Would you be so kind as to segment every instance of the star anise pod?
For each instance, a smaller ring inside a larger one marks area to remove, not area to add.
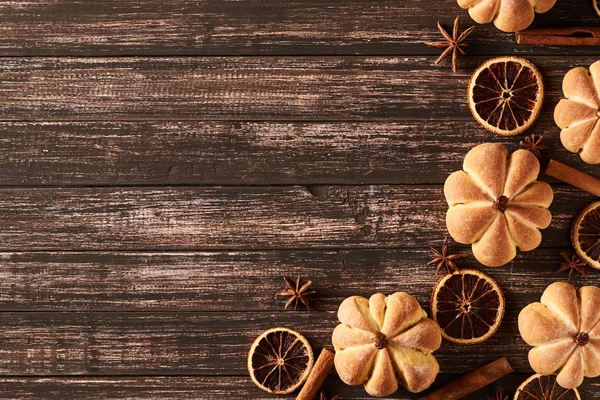
[[[437,27],[445,40],[438,42],[424,42],[427,46],[439,48],[446,48],[435,62],[435,64],[439,64],[443,60],[452,52],[452,68],[453,72],[457,72],[457,60],[458,54],[466,54],[462,48],[469,45],[463,41],[470,35],[475,28],[475,25],[469,28],[460,34],[459,33],[459,17],[456,17],[454,21],[453,33],[452,37],[442,26],[438,20]]]
[[[494,397],[488,395],[487,398],[489,400],[509,400],[509,396],[504,394],[501,388],[498,388],[496,394],[496,396]]]
[[[532,152],[539,160],[542,156],[541,151],[547,149],[547,146],[541,145],[543,137],[544,136],[532,134],[526,137],[525,137],[523,141],[520,141],[520,148]]]
[[[437,250],[431,247],[431,251],[435,258],[426,265],[437,264],[436,275],[438,275],[442,267],[446,267],[447,273],[450,273],[457,270],[458,268],[454,260],[467,256],[467,253],[449,254],[448,251],[448,236],[446,233],[444,240],[441,250]]]
[[[275,297],[280,296],[290,296],[290,298],[286,301],[285,306],[285,311],[293,302],[295,311],[300,301],[310,311],[310,303],[308,297],[316,292],[308,289],[312,283],[310,280],[302,283],[299,275],[295,283],[290,279],[284,276],[284,280],[287,287],[281,290],[276,293]]]
[[[319,396],[314,398],[317,400],[337,400],[339,396],[327,397],[324,392],[321,392]]]
[[[560,254],[563,259],[560,268],[557,272],[569,271],[569,276],[568,280],[570,281],[574,272],[579,272],[582,276],[587,277],[587,272],[585,271],[586,263],[580,259],[578,255],[567,252],[561,252]]]

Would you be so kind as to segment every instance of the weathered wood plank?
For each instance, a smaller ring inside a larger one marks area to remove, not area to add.
[[[236,1],[204,0],[197,1],[173,0],[166,2],[158,0],[108,0],[97,2],[74,0],[5,0],[0,2],[0,52],[5,55],[159,55],[190,55],[269,54],[355,54],[359,53],[382,54],[419,54],[436,52],[422,45],[424,40],[440,40],[434,24],[440,18],[449,25],[454,15],[462,15],[465,26],[472,23],[466,11],[459,8],[455,1],[432,2],[425,0],[402,1],[380,0],[367,5],[359,0],[338,1],[330,0],[291,1],[265,0],[240,0]],[[594,48],[548,48],[516,46],[513,35],[500,32],[491,25],[480,26],[472,38],[469,52],[503,54],[515,52],[582,53],[594,53]],[[575,20],[578,26],[597,26],[597,17],[589,0],[573,2],[560,1],[550,12],[536,17],[535,26],[572,26]]]
[[[0,191],[0,248],[5,251],[34,250],[165,250],[222,249],[333,248],[403,248],[422,247],[440,238],[440,231],[444,230],[446,206],[441,186],[325,186],[308,188],[300,186],[248,187],[142,188],[106,188],[30,189],[26,188],[4,189]],[[551,207],[554,222],[544,232],[543,246],[561,247],[568,246],[570,225],[575,215],[593,196],[571,187],[555,186],[555,201]]]
[[[343,120],[472,120],[466,101],[465,91],[470,73],[485,57],[471,57],[464,60],[464,72],[453,74],[433,64],[434,57],[225,57],[113,58],[4,58],[0,66],[0,120],[119,120],[142,119],[179,121],[184,120]],[[552,118],[552,108],[562,95],[561,84],[563,75],[574,66],[591,64],[590,57],[551,58],[538,56],[530,59],[541,67],[546,79],[546,108],[542,118]],[[482,131],[482,138],[492,136]]]
[[[275,326],[285,326],[297,330],[306,336],[315,350],[331,345],[331,334],[338,323],[336,312],[256,312],[252,313],[218,312],[197,313],[193,312],[145,313],[130,312],[110,313],[64,313],[14,312],[2,314],[0,330],[0,375],[176,375],[245,375],[247,371],[247,353],[252,342],[261,332]],[[518,310],[508,310],[502,325],[496,334],[483,344],[470,346],[467,352],[464,346],[444,342],[436,354],[442,373],[464,373],[472,370],[474,365],[481,365],[503,356],[509,358],[516,372],[531,372],[527,357],[529,347],[520,337],[517,326]]]
[[[505,143],[510,149],[516,149],[522,137],[508,138],[488,134],[474,121],[435,120],[437,121],[338,123],[199,122],[2,122],[0,128],[0,185],[106,185],[169,184],[237,185],[252,184],[356,184],[373,183],[396,184],[421,184],[442,183],[451,172],[461,168],[462,159],[471,148],[485,141]],[[545,141],[553,158],[594,175],[598,172],[595,166],[586,164],[562,147],[552,118],[544,118],[538,123],[536,132],[548,132]]]
[[[0,390],[5,400],[45,399],[70,398],[103,400],[107,399],[174,400],[250,399],[255,400],[273,400],[273,396],[258,390],[247,376],[196,377],[179,377],[157,376],[153,377],[90,377],[14,378],[0,378]],[[361,386],[355,387],[348,386],[332,375],[327,378],[323,387],[324,392],[332,396],[336,394],[340,399],[369,400],[374,399],[367,395]],[[483,400],[488,395],[494,395],[499,386],[507,394],[511,395],[516,389],[531,374],[512,374],[464,399],[465,400]],[[583,399],[600,399],[600,385],[597,380],[588,380],[578,389]],[[438,387],[456,378],[458,375],[440,374],[432,387]],[[390,398],[402,400],[414,399],[418,397],[401,389]],[[277,397],[283,399],[295,399],[294,395]]]
[[[72,253],[0,253],[0,311],[7,311],[171,311],[233,311],[238,312],[279,311],[283,309],[284,300],[274,298],[274,294],[283,287],[283,276],[311,279],[317,294],[312,297],[312,308],[319,311],[335,311],[345,297],[359,294],[367,297],[374,292],[390,293],[404,291],[413,294],[424,304],[428,303],[434,285],[438,278],[434,275],[435,267],[426,265],[432,258],[428,248],[417,249],[321,251],[288,251],[169,253]],[[505,292],[508,308],[520,309],[532,301],[537,301],[545,288],[556,280],[567,280],[568,273],[556,274],[560,263],[559,249],[538,249],[532,252],[520,254],[513,263],[498,269],[482,269],[497,280]],[[600,285],[600,275],[590,271],[590,277],[574,279],[579,284]],[[460,266],[482,268],[470,255]],[[438,247],[439,241],[431,244]]]

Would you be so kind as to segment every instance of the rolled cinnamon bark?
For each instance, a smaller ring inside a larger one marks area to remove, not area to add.
[[[522,31],[516,32],[516,39],[518,44],[540,45],[559,46],[600,46],[600,28],[594,27],[570,27],[566,28],[535,28],[527,29]]]
[[[513,370],[506,358],[501,358],[483,367],[469,373],[433,392],[419,399],[420,400],[457,400],[474,392],[513,372]]]
[[[335,353],[323,347],[323,349],[310,373],[306,382],[295,400],[312,400],[322,385],[326,377],[333,366]]]
[[[545,171],[546,174],[559,180],[579,188],[597,196],[600,196],[600,180],[557,161],[551,159]]]

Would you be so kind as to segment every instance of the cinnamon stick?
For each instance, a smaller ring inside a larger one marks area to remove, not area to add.
[[[548,164],[545,171],[546,174],[559,180],[579,188],[597,196],[600,196],[600,180],[557,161],[551,159]]]
[[[514,371],[506,358],[502,358],[483,367],[469,373],[433,392],[419,399],[420,400],[457,400],[474,392],[488,385]]]
[[[516,39],[518,44],[540,45],[559,46],[600,46],[600,28],[594,27],[572,27],[568,28],[532,28],[516,32]]]
[[[302,389],[296,398],[296,400],[312,400],[321,386],[333,366],[334,360],[334,352],[327,349],[323,348],[314,366],[309,374],[308,378]]]

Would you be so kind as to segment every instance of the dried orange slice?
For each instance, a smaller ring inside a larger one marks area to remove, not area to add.
[[[444,338],[452,342],[462,344],[475,344],[483,342],[492,336],[498,329],[503,319],[505,308],[505,299],[499,286],[491,277],[475,269],[460,269],[450,274],[446,274],[439,280],[434,288],[431,303],[431,311],[433,319],[439,324]]]
[[[483,64],[473,73],[468,86],[468,101],[470,110],[477,121],[486,129],[499,135],[510,136],[520,134],[530,127],[539,115],[543,101],[544,91],[542,76],[538,69],[529,61],[518,57],[507,56],[490,59]]]
[[[558,385],[556,379],[556,375],[551,375],[545,376],[538,374],[532,376],[522,383],[516,391],[513,399],[515,400],[582,400],[577,389],[565,389]]]
[[[288,394],[299,388],[306,380],[314,363],[314,358],[312,349],[306,338],[299,333],[290,329],[278,327],[263,332],[252,344],[248,357],[248,369],[252,380],[261,389],[272,394]]]
[[[600,201],[595,201],[582,210],[573,222],[571,233],[572,244],[578,256],[590,266],[596,269],[600,269]]]

